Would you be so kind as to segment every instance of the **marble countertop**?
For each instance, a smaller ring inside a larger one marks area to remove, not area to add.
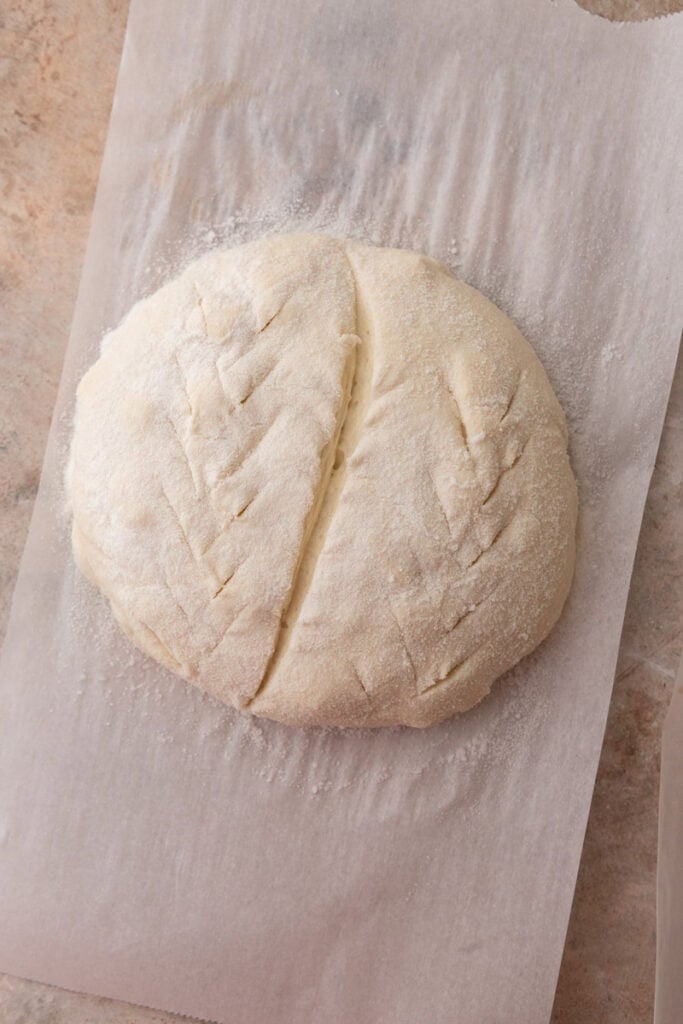
[[[0,332],[0,636],[3,632],[40,474],[42,458],[76,294],[125,25],[128,0],[19,0],[0,9],[0,299],[3,311]],[[614,690],[552,1018],[554,1024],[642,1024],[652,1018],[655,954],[655,890],[658,782],[661,730],[683,642],[683,362],[680,358],[642,527],[622,639]],[[4,1024],[163,1024],[181,1018],[0,975],[0,1021]],[[602,16],[631,20],[683,10],[683,0],[580,0],[583,6]]]

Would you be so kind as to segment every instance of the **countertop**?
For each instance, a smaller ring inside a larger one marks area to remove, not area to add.
[[[128,0],[18,0],[0,7],[0,293],[3,315],[0,327],[0,633],[4,633],[14,583],[32,509],[76,294],[125,26]],[[655,953],[655,893],[658,783],[661,730],[683,641],[683,361],[679,361],[639,541],[611,706],[555,1002],[552,1024],[642,1024],[652,1018]],[[160,1024],[181,1018],[0,975],[0,1024]],[[583,0],[582,5],[603,16],[629,20],[683,10],[683,0]]]

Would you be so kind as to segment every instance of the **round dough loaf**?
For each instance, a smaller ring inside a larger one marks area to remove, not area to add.
[[[145,653],[222,701],[286,723],[353,727],[428,726],[480,702],[495,679],[538,645],[558,619],[573,576],[577,501],[564,417],[540,363],[518,330],[493,304],[430,258],[412,252],[370,247],[310,233],[268,238],[201,258],[152,296],[138,303],[118,328],[104,338],[100,357],[80,382],[67,482],[73,518],[73,547],[78,566],[104,593],[125,633]]]

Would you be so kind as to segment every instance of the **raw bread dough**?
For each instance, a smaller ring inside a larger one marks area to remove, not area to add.
[[[129,639],[162,664],[226,703],[287,723],[346,726],[431,725],[482,700],[494,680],[538,645],[558,619],[572,580],[577,502],[564,418],[541,364],[515,326],[491,303],[431,259],[411,252],[369,247],[309,233],[270,238],[206,256],[134,309],[103,341],[101,356],[80,382],[68,479],[75,556],[80,569],[102,590]]]

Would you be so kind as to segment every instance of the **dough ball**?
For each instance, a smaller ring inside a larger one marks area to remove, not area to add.
[[[225,703],[293,725],[428,726],[480,702],[496,679],[542,642],[560,615],[573,576],[577,501],[564,417],[540,363],[518,330],[494,305],[431,259],[413,252],[369,247],[310,233],[269,238],[203,257],[133,310],[103,341],[100,358],[80,381],[68,478],[76,562],[107,598],[124,632],[148,655]]]

